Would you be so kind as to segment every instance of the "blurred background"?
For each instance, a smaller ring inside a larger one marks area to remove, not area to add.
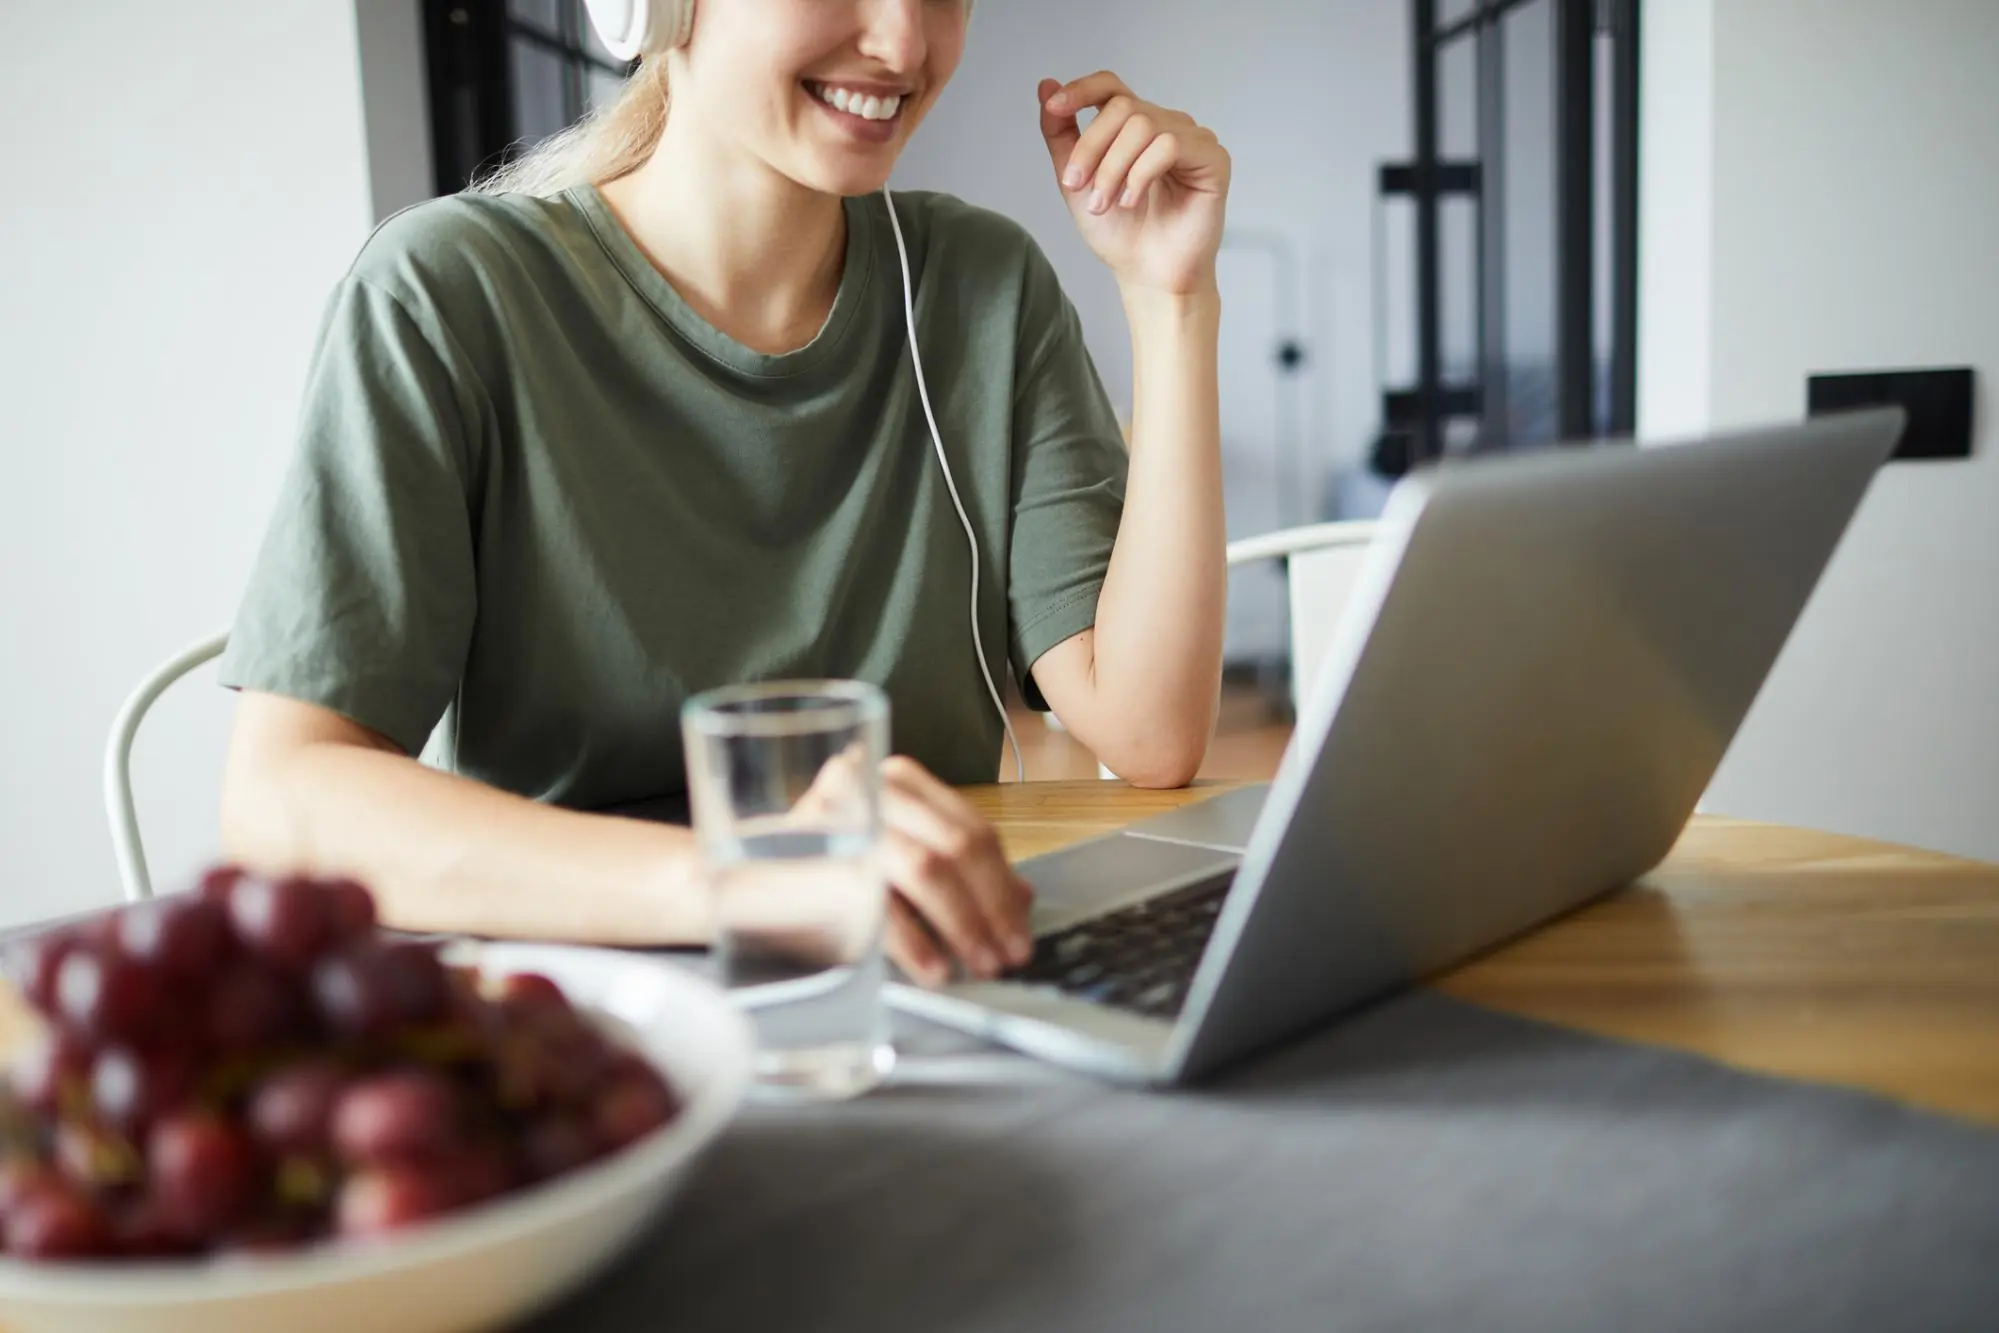
[[[1068,224],[1036,126],[1036,80],[1113,67],[1149,99],[1189,109],[1218,132],[1237,162],[1222,270],[1224,456],[1230,537],[1376,514],[1396,478],[1435,459],[1798,416],[1807,372],[1885,365],[1999,363],[1999,289],[1988,234],[1999,200],[1992,141],[1999,6],[1975,0],[1382,0],[989,0],[977,10],[964,67],[897,172],[898,187],[944,189],[1015,216],[1039,238],[1076,303],[1114,403],[1129,403],[1129,347],[1113,285]],[[0,692],[9,720],[0,754],[1,925],[106,900],[114,882],[99,793],[102,746],[117,704],[152,664],[227,625],[287,459],[302,378],[325,296],[375,223],[562,127],[614,92],[627,71],[587,38],[580,0],[107,0],[89,6],[10,0],[0,6],[0,265],[0,441],[10,473],[0,492]],[[1988,586],[1999,565],[1999,475],[1987,451],[1966,464],[1885,477],[1716,785],[1740,812],[1999,857],[1999,832],[1975,795],[1999,787],[1999,606]],[[199,685],[170,695],[140,739],[135,770],[154,866],[168,880],[210,853],[228,699]],[[1287,608],[1282,567],[1270,563],[1233,576],[1227,653],[1232,686],[1210,772],[1267,772],[1288,733]],[[1037,729],[1031,777],[1094,773],[1089,756]]]

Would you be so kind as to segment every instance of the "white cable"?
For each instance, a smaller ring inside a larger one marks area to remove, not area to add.
[[[971,556],[971,628],[977,661],[988,692],[1014,756],[1017,781],[1025,781],[1024,760],[1020,746],[988,667],[979,627],[978,600],[980,581],[980,561],[976,536],[955,484],[929,397],[917,343],[917,330],[913,308],[913,286],[906,246],[890,191],[885,185],[882,191],[887,207],[901,266],[903,302],[909,344],[920,400],[951,500],[965,532]]]

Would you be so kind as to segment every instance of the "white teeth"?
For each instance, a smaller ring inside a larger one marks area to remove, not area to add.
[[[820,99],[841,111],[872,121],[890,120],[898,113],[903,99],[900,94],[883,97],[852,92],[846,89],[822,86],[817,90]]]

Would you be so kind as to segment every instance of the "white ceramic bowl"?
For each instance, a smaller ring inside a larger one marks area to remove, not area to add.
[[[292,1255],[204,1261],[65,1264],[36,1264],[0,1259],[0,1327],[15,1333],[453,1333],[514,1321],[576,1286],[614,1259],[674,1194],[692,1161],[718,1136],[742,1101],[751,1069],[753,1041],[748,1023],[716,986],[680,969],[641,956],[573,947],[496,943],[453,947],[453,961],[475,961],[489,975],[540,971],[558,983],[578,1006],[613,1020],[670,1081],[685,1102],[674,1123],[614,1156],[555,1181],[375,1243],[333,1243]]]

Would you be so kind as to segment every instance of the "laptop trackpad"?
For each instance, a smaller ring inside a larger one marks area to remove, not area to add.
[[[1237,789],[1139,821],[1123,830],[1128,834],[1240,851],[1246,848],[1268,794],[1269,785],[1261,783]]]
[[[1234,868],[1239,859],[1234,853],[1147,839],[1123,833],[1093,840],[1019,863],[1014,869],[1036,890],[1033,928],[1040,934],[1065,924]]]

